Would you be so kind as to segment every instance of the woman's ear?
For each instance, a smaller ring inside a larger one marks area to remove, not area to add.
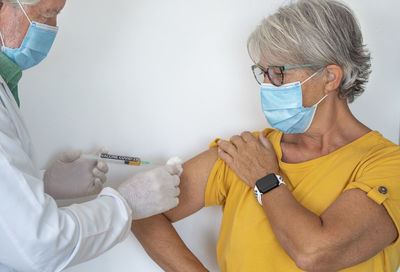
[[[328,94],[333,91],[336,91],[339,87],[343,77],[343,71],[341,67],[337,65],[328,65],[325,70],[324,76],[325,80],[325,93]]]

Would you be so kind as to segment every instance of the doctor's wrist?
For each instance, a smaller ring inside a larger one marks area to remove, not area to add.
[[[98,196],[98,198],[103,197],[111,197],[117,200],[118,203],[121,210],[125,210],[127,215],[131,218],[132,216],[132,208],[123,196],[116,190],[110,187],[107,187],[103,189]]]

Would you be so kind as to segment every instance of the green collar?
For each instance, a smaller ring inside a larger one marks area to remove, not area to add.
[[[18,95],[18,83],[22,76],[22,71],[18,65],[17,65],[5,55],[1,52],[0,53],[0,74],[3,79],[4,79],[10,90],[15,99],[16,103],[20,106],[20,103]]]

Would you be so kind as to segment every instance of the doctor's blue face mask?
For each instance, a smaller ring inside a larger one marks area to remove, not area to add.
[[[311,124],[315,114],[318,105],[328,96],[326,95],[317,103],[310,107],[303,107],[302,90],[302,85],[316,75],[320,71],[318,71],[302,82],[296,82],[282,85],[278,87],[268,83],[263,83],[261,86],[261,102],[263,111],[267,120],[272,127],[281,131],[286,134],[301,133],[307,131]]]
[[[17,0],[18,3],[23,12],[30,23],[30,26],[20,47],[15,49],[10,48],[6,47],[2,34],[0,32],[0,37],[2,44],[2,52],[15,63],[23,70],[30,68],[38,64],[46,57],[50,50],[56,37],[58,31],[58,27],[56,27],[36,22],[32,22],[23,7],[19,0]]]

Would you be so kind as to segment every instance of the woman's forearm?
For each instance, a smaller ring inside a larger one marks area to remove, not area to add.
[[[274,233],[281,245],[296,263],[301,262],[302,255],[309,253],[313,250],[312,246],[320,244],[319,238],[320,239],[322,232],[322,225],[321,218],[317,215],[304,208],[292,195],[288,189],[284,186],[281,186],[263,196],[263,206],[268,218]]]
[[[163,269],[166,271],[174,271],[178,272],[183,271],[187,272],[196,271],[208,271],[187,247],[179,236],[167,217],[161,214],[145,219],[133,221],[132,226],[132,231],[135,235],[151,258]]]
[[[371,258],[390,244],[397,238],[396,227],[385,209],[382,205],[378,205],[361,190],[355,189],[344,192],[319,216],[302,206],[284,185],[279,187],[263,195],[263,206],[273,231],[281,245],[300,268],[307,271],[337,271],[360,263]]]

